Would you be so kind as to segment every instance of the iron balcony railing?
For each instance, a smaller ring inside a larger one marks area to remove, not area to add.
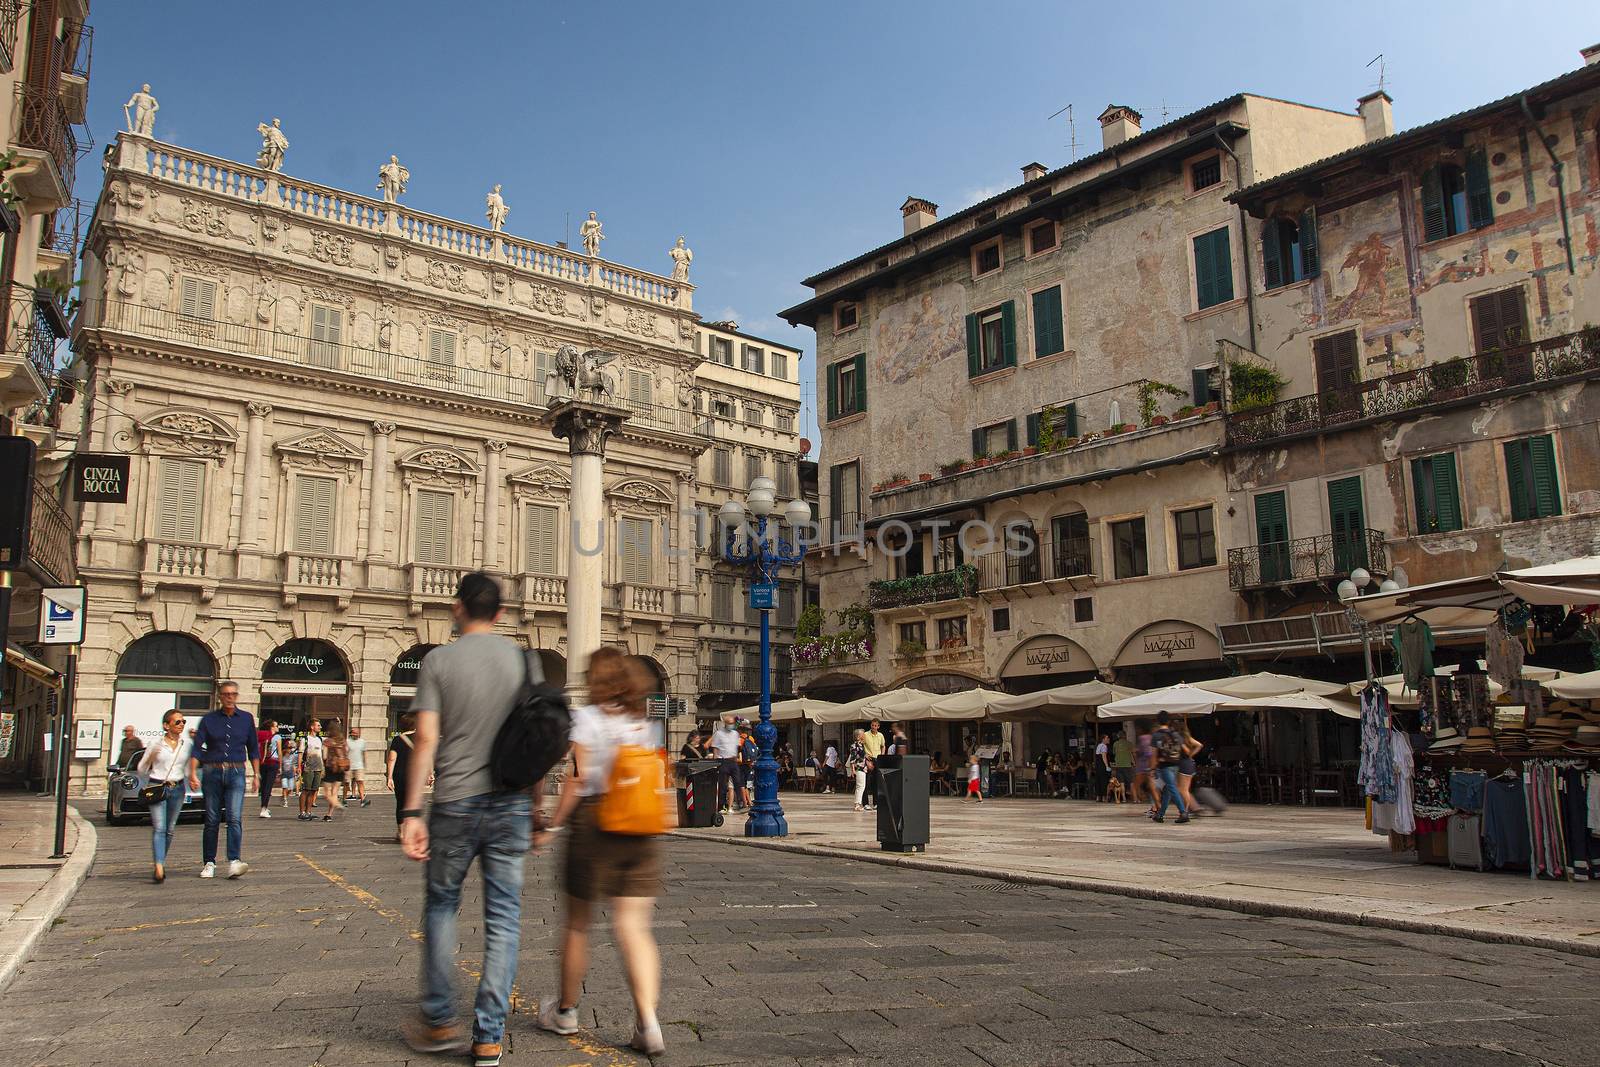
[[[868,586],[867,607],[877,610],[972,597],[977,592],[979,573],[975,566],[966,563],[954,569],[904,578],[873,581]]]
[[[1349,387],[1293,398],[1260,408],[1232,413],[1228,416],[1226,434],[1228,445],[1246,447],[1263,444],[1288,436],[1326,431],[1366,420],[1400,415],[1412,410],[1474,398],[1518,387],[1593,373],[1600,368],[1600,328],[1592,328],[1540,341],[1434,364],[1354,383]]]
[[[758,666],[711,665],[700,668],[700,688],[702,693],[739,693],[758,694],[761,687],[761,673]],[[792,675],[789,670],[780,668],[775,665],[772,671],[771,690],[773,695],[787,697],[793,694]]]
[[[86,23],[76,20],[64,20],[60,42],[60,67],[61,73],[89,80],[92,63],[93,28]]]
[[[998,549],[978,557],[979,589],[992,590],[1029,584],[1047,580],[1089,576],[1092,572],[1090,540],[1086,536],[1058,539],[1035,539],[1029,545],[1019,541],[1010,549]]]
[[[1329,534],[1229,549],[1229,587],[1237,591],[1294,583],[1342,579],[1359,567],[1375,575],[1387,575],[1388,569],[1385,534],[1377,530],[1365,529],[1348,536]]]
[[[64,321],[50,294],[19,284],[7,286],[6,315],[3,324],[4,336],[0,338],[0,344],[5,352],[26,357],[46,385],[53,383],[56,375],[56,348],[58,341],[64,334]]]
[[[89,213],[88,206],[82,201],[73,199],[46,218],[41,230],[40,247],[76,259],[81,240],[82,224]]]
[[[56,165],[64,188],[69,191],[74,187],[76,162],[79,152],[79,144],[56,92],[20,81],[15,87],[16,143],[21,147],[39,150],[48,154]]]
[[[35,569],[43,572],[39,577],[44,580],[64,584],[75,581],[75,567],[73,523],[65,509],[43,482],[35,479],[32,489],[33,498],[28,545],[28,559]]]
[[[0,0],[0,73],[9,73],[14,69],[20,17],[22,8],[22,0]]]
[[[246,356],[343,373],[396,384],[428,388],[495,401],[542,408],[548,404],[542,377],[523,377],[297,335],[117,301],[98,302],[80,321],[86,326],[172,341]],[[694,413],[687,408],[676,408],[618,397],[614,403],[631,411],[625,428],[643,428],[691,435],[694,431]]]

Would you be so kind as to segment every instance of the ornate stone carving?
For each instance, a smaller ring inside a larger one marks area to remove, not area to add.
[[[498,453],[503,453],[509,444],[508,441],[501,439],[487,439],[484,444],[491,452]]]
[[[692,320],[688,318],[679,319],[679,331],[680,339],[684,341],[694,341],[694,324]]]
[[[504,332],[498,325],[491,329],[487,342],[490,365],[496,369],[502,369],[506,362],[506,356],[510,349]]]
[[[115,276],[114,290],[120,297],[131,298],[137,294],[139,274],[143,271],[145,263],[142,253],[116,245],[107,245],[105,261],[107,267]]]
[[[433,260],[427,260],[427,283],[435,287],[457,293],[465,292],[467,288],[467,279],[465,268],[459,264],[445,263]]]
[[[353,294],[345,290],[332,289],[319,287],[308,288],[309,295],[314,299],[324,304],[340,305],[348,309],[355,307],[355,299]]]
[[[410,176],[409,170],[399,163],[396,155],[391,154],[388,162],[382,165],[379,170],[379,180],[376,188],[383,193],[382,200],[388,204],[397,204],[399,195],[405,192]]]
[[[569,474],[552,465],[539,463],[512,474],[508,479],[514,494],[519,498],[562,500],[569,498],[571,487]]]
[[[635,508],[662,510],[669,508],[674,504],[674,497],[669,490],[651,481],[641,478],[624,478],[613,483],[606,491],[606,495],[619,505]]]
[[[372,422],[372,427],[375,433],[381,436],[388,436],[393,434],[397,428],[396,423],[382,420]]]
[[[173,265],[185,273],[221,278],[226,278],[231,274],[229,266],[225,263],[213,262],[187,257],[173,257]]]
[[[347,266],[351,265],[352,243],[351,238],[321,230],[313,230],[311,234],[312,241],[310,255],[317,260],[339,266]]]
[[[272,404],[257,401],[253,401],[246,404],[246,411],[251,417],[264,419],[270,415],[273,409]]]
[[[566,292],[558,287],[535,283],[530,285],[530,306],[551,315],[570,317],[579,317],[569,309]]]
[[[268,123],[259,123],[257,129],[262,139],[262,145],[256,161],[258,167],[273,172],[281,171],[289,143],[281,128],[280,119],[275,117]]]
[[[607,403],[614,401],[616,393],[615,375],[603,368],[618,358],[616,353],[595,349],[580,354],[575,345],[563,344],[557,348],[553,367],[547,376],[545,384],[546,397],[551,400],[578,398],[592,402]]]
[[[146,82],[123,106],[127,131],[134,134],[145,137],[152,137],[156,114],[159,110],[159,103],[150,93],[151,86]]]
[[[135,428],[143,438],[144,451],[152,452],[158,449],[170,452],[181,451],[219,461],[236,445],[236,436],[233,430],[218,418],[194,409],[168,408],[153,413],[144,419],[135,423]]]
[[[424,446],[412,451],[399,460],[399,466],[410,480],[425,484],[459,485],[476,478],[480,471],[475,462],[463,453],[452,448],[437,446]]]
[[[179,198],[180,209],[179,223],[185,229],[197,234],[202,233],[212,237],[226,236],[228,232],[228,209],[213,204],[207,201],[201,201],[188,197]]]
[[[465,333],[469,325],[466,320],[455,317],[443,312],[424,309],[418,315],[424,323],[453,330],[459,333]]]
[[[134,390],[134,383],[124,379],[111,378],[107,380],[106,384],[109,391],[114,395],[120,397],[126,397]]]
[[[391,349],[394,323],[390,318],[384,318],[379,321],[377,335],[378,347],[383,350]]]
[[[510,279],[506,272],[499,270],[492,270],[490,278],[492,290],[496,293],[504,293],[510,283]]]
[[[404,257],[401,249],[394,245],[385,243],[383,251],[383,257],[385,265],[391,269],[398,268]]]
[[[272,213],[262,214],[260,223],[263,239],[269,243],[275,243],[279,236],[291,229],[291,224]]]
[[[622,416],[614,412],[596,410],[573,404],[558,411],[551,423],[552,432],[555,437],[568,440],[572,455],[587,454],[604,457],[606,439],[618,429],[622,422]]]
[[[332,471],[343,474],[347,481],[354,479],[366,454],[326,430],[313,430],[276,444],[275,448],[286,465],[312,469]]]

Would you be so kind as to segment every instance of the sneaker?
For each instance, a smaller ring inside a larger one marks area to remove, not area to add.
[[[331,814],[325,814],[321,817],[323,822],[331,822],[332,818]]]
[[[215,862],[206,862],[203,866],[200,872],[199,877],[206,879],[211,879],[215,877],[216,871],[216,866]]]
[[[370,806],[371,801],[367,798],[363,798],[360,802],[362,807],[366,807]]]
[[[501,1061],[502,1044],[496,1043],[473,1042],[472,1047],[472,1054],[474,1067],[498,1067]]]
[[[468,1045],[467,1036],[460,1026],[452,1022],[436,1026],[428,1023],[419,1016],[413,1016],[403,1023],[401,1029],[403,1040],[412,1050],[423,1053],[455,1053],[465,1051]]]
[[[634,1034],[629,1047],[648,1056],[660,1056],[666,1051],[659,1022],[653,1021],[646,1026],[636,1023]]]
[[[1151,820],[1156,823],[1164,823],[1165,821],[1164,816],[1150,816]]]
[[[1180,815],[1175,821],[1175,825],[1180,825],[1189,823],[1192,819],[1186,814],[1184,815]]]
[[[559,998],[555,997],[541,998],[537,1024],[543,1029],[562,1035],[570,1035],[578,1031],[578,1021],[576,1007],[563,1010],[559,1008]]]
[[[259,818],[268,819],[272,818],[270,811],[266,808],[262,808],[259,813]]]
[[[236,879],[242,876],[247,872],[249,868],[248,864],[241,860],[235,860],[229,862],[229,868],[227,877],[230,879]]]

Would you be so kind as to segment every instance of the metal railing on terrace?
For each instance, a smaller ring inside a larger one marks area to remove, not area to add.
[[[1090,540],[1086,537],[1073,537],[1057,540],[1049,538],[1034,539],[1032,547],[1024,551],[1021,546],[1013,550],[997,549],[977,557],[976,564],[979,570],[979,589],[992,590],[1019,586],[1048,580],[1090,576],[1092,569]]]
[[[82,200],[73,199],[46,218],[41,230],[40,247],[76,259],[81,241],[83,220],[90,214],[89,207]]]
[[[743,666],[711,665],[700,668],[700,688],[702,693],[759,693],[761,686],[761,674],[759,666]],[[771,690],[774,696],[793,694],[792,676],[790,671],[774,666],[772,671]]]
[[[60,72],[87,80],[90,76],[92,63],[93,28],[88,24],[78,20],[63,20],[62,33],[60,40]]]
[[[1388,573],[1386,537],[1380,530],[1366,529],[1353,536],[1327,534],[1229,549],[1228,561],[1230,587],[1236,591],[1302,582],[1342,580],[1358,567],[1380,576]]]
[[[1264,407],[1229,414],[1226,427],[1227,445],[1248,447],[1268,443],[1283,437],[1325,431],[1361,421],[1401,415],[1408,411],[1474,398],[1513,388],[1591,374],[1600,369],[1600,329],[1590,328],[1545,340],[1428,365],[1355,383],[1349,387],[1280,401]]]
[[[14,143],[21,147],[39,150],[48,154],[56,165],[64,187],[69,192],[74,187],[76,163],[79,153],[88,146],[80,145],[57,93],[52,89],[48,90],[19,81],[15,86],[14,129]]]
[[[868,585],[867,607],[877,610],[972,597],[978,589],[979,573],[975,566],[964,564],[953,569],[904,578],[872,581]]]
[[[309,182],[160,142],[148,142],[142,169],[158,179],[227,197],[270,206],[334,226],[345,226],[406,241],[440,251],[479,259],[517,271],[600,289],[616,295],[673,309],[691,310],[693,286],[558,247],[546,245]]]
[[[45,484],[35,479],[32,487],[33,499],[28,546],[28,560],[49,579],[63,584],[72,582],[75,578],[74,528],[70,516]]]
[[[84,327],[182,343],[229,353],[344,374],[393,384],[413,386],[512,404],[543,408],[548,404],[543,381],[390,352],[194,316],[120,301],[93,302],[78,321]],[[662,406],[617,396],[615,403],[631,411],[627,426],[693,435],[696,416],[689,409]]]
[[[29,286],[13,284],[5,288],[6,317],[0,342],[7,353],[26,357],[46,385],[54,383],[56,372],[56,348],[60,335],[58,324],[51,319],[52,310],[47,311],[45,304],[53,298]]]

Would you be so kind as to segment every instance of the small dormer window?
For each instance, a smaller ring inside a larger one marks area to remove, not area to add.
[[[1002,255],[1001,239],[997,238],[972,247],[972,272],[975,279],[1001,270],[1003,264]]]
[[[836,323],[835,332],[843,332],[854,329],[858,324],[858,305],[853,302],[840,302],[835,309],[835,315]]]
[[[1191,191],[1196,192],[1220,184],[1222,180],[1221,161],[1220,155],[1213,155],[1192,163],[1190,169]]]

